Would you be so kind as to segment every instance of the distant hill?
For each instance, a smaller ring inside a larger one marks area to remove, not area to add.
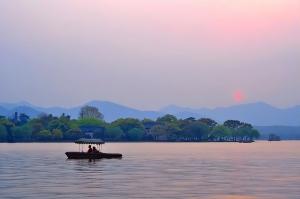
[[[260,139],[262,139],[267,140],[269,136],[270,133],[280,136],[281,139],[286,140],[299,140],[300,138],[300,126],[255,126],[254,128],[258,130],[260,133],[261,134]]]
[[[300,106],[297,106],[285,109],[277,108],[262,102],[238,105],[226,107],[221,107],[213,109],[203,108],[196,109],[181,107],[174,105],[168,106],[158,111],[145,111],[132,108],[111,102],[105,101],[91,101],[83,105],[70,108],[56,107],[50,107],[46,108],[33,105],[27,102],[13,103],[0,103],[0,115],[8,116],[12,116],[14,112],[25,113],[32,117],[36,117],[40,113],[50,113],[56,116],[58,116],[64,113],[69,115],[73,118],[77,118],[79,113],[80,108],[84,105],[89,105],[96,106],[104,115],[105,120],[109,122],[122,117],[129,117],[141,119],[146,118],[155,119],[165,114],[172,114],[180,118],[194,117],[199,118],[206,117],[211,118],[219,122],[223,122],[229,119],[235,119],[250,123],[256,126],[300,126]]]
[[[7,116],[9,113],[9,111],[3,107],[0,106],[0,115]]]
[[[174,105],[166,107],[160,110],[161,112],[166,113],[170,113],[180,118],[185,118],[191,116],[197,118],[206,117],[214,119],[219,122],[222,122],[229,119],[235,119],[250,123],[259,126],[285,125],[288,126],[300,126],[300,106],[297,106],[285,109],[280,109],[267,104],[266,103],[258,102],[259,103],[254,103],[237,105],[228,107],[224,107],[212,109],[203,108],[199,109],[194,109],[175,106]]]
[[[86,104],[89,105],[97,107],[104,115],[105,119],[105,120],[110,121],[117,120],[115,119],[129,117],[133,118],[142,119],[147,118],[151,119],[155,119],[160,116],[162,116],[162,113],[154,111],[145,111],[139,110],[114,103],[106,101],[92,101]]]
[[[13,112],[25,113],[31,117],[35,117],[42,113],[52,114],[55,116],[59,116],[64,113],[69,115],[73,118],[78,118],[79,112],[81,107],[85,105],[89,105],[97,107],[104,115],[104,119],[109,122],[110,122],[119,118],[131,117],[133,118],[142,119],[147,118],[151,119],[155,119],[160,116],[162,116],[162,113],[154,111],[143,111],[131,108],[114,103],[106,101],[92,101],[79,106],[70,108],[56,107],[48,107],[48,108],[31,105],[32,104],[21,102],[23,103],[0,103],[0,115],[10,117],[15,113]]]
[[[270,133],[274,133],[278,135],[283,139],[300,139],[300,106],[297,106],[285,109],[280,109],[261,102],[258,103],[244,104],[234,106],[211,109],[205,108],[201,108],[197,109],[181,107],[174,105],[167,106],[158,111],[144,111],[132,108],[111,102],[105,101],[91,101],[80,106],[70,108],[58,107],[41,107],[33,105],[27,102],[11,103],[0,103],[0,115],[9,117],[13,116],[14,112],[25,113],[31,117],[35,117],[42,113],[52,114],[56,116],[59,116],[64,113],[69,115],[73,118],[77,118],[81,107],[85,105],[89,105],[97,107],[104,115],[106,121],[110,122],[119,118],[132,117],[130,118],[145,119],[143,118],[155,119],[166,114],[172,114],[180,118],[194,117],[199,118],[206,117],[211,118],[221,123],[229,119],[235,119],[253,124],[257,130],[261,131],[261,139],[267,139]]]

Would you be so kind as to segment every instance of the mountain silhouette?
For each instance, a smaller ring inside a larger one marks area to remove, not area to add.
[[[286,125],[284,126],[300,126],[300,106],[296,106],[283,109],[272,106],[266,103],[261,102],[237,105],[226,107],[220,107],[212,109],[202,108],[197,109],[172,105],[163,108],[158,111],[148,111],[140,110],[115,103],[107,101],[98,101],[94,100],[79,106],[69,108],[59,107],[42,107],[33,105],[27,102],[13,103],[0,103],[0,115],[10,117],[15,113],[13,112],[25,113],[31,117],[35,117],[42,113],[54,114],[54,116],[58,116],[64,113],[69,115],[73,118],[77,118],[81,107],[85,105],[89,105],[97,107],[104,115],[104,119],[109,122],[110,122],[119,118],[132,117],[130,118],[145,119],[143,118],[155,119],[166,114],[172,114],[179,118],[193,117],[198,118],[206,117],[211,118],[221,123],[229,119],[235,119],[253,124],[257,126]]]

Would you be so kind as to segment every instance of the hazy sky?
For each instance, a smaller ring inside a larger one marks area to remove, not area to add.
[[[170,104],[194,107],[206,107],[225,106],[243,102],[264,101],[276,106],[285,107],[300,104],[300,0],[121,0],[117,1],[111,0],[0,0],[0,101],[14,102],[24,100],[38,105],[49,106],[55,105],[70,106],[77,105],[93,99],[108,100],[143,109],[155,109]]]

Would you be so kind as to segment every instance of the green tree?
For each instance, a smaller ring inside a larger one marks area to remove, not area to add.
[[[149,129],[157,124],[156,122],[150,119],[145,118],[145,120],[144,118],[141,122],[145,129],[149,130]]]
[[[152,123],[150,124],[155,123],[155,121],[151,119],[147,118],[145,118],[142,120],[141,121],[142,124],[145,124]]]
[[[84,126],[90,126],[105,127],[106,125],[106,123],[104,121],[96,119],[97,118],[85,118],[77,120],[77,124],[79,127]]]
[[[47,141],[51,140],[52,136],[51,132],[48,130],[43,130],[39,132],[35,135],[35,138],[40,141]]]
[[[142,139],[144,135],[144,131],[142,129],[138,128],[132,128],[134,129],[130,129],[128,132],[128,136],[129,140],[136,141],[137,141]]]
[[[54,140],[62,140],[63,138],[63,134],[61,130],[59,129],[53,129],[52,132],[52,136]]]
[[[103,120],[99,120],[94,118],[84,118],[86,119],[82,119],[78,120],[78,125],[80,129],[83,133],[92,133],[94,138],[99,138],[103,139],[104,137],[104,135],[105,129],[107,125]]]
[[[20,124],[22,125],[27,123],[30,119],[30,117],[24,113],[21,113],[19,116]]]
[[[78,120],[74,119],[73,119],[69,121],[68,120],[68,125],[69,129],[75,129],[79,128]]]
[[[105,137],[111,140],[121,140],[125,135],[123,131],[120,127],[115,127],[111,126],[107,128],[106,127],[105,133]]]
[[[161,124],[170,123],[175,123],[177,122],[177,118],[174,116],[170,114],[166,114],[168,115],[164,115],[163,117],[156,118],[158,119],[155,121]]]
[[[14,137],[13,133],[11,129],[14,127],[14,123],[5,118],[1,118],[0,121],[0,125],[3,125],[5,127],[7,136],[7,140],[8,142],[12,142],[14,141]]]
[[[215,126],[211,132],[210,136],[209,136],[211,140],[221,141],[225,141],[225,139],[229,137],[231,134],[231,132],[229,128],[223,125],[219,125]]]
[[[166,140],[168,136],[168,128],[164,125],[157,125],[153,126],[150,130],[150,135],[152,135],[153,139],[156,140]]]
[[[208,135],[210,131],[209,130],[209,126],[201,122],[197,121],[198,122],[194,122],[188,125],[183,129],[183,133],[184,137],[186,137],[192,140],[206,140],[208,139]]]
[[[217,122],[209,118],[202,118],[198,120],[200,122],[207,125],[208,127],[213,128],[218,124]]]
[[[242,127],[238,129],[237,128],[237,132],[239,139],[239,140],[250,141],[248,140],[253,140],[254,138],[258,138],[260,134],[259,133],[258,131],[248,126],[244,126],[246,127]]]
[[[196,120],[196,119],[192,117],[188,117],[190,118],[182,119],[184,120],[181,119],[177,121],[177,124],[180,129],[183,129],[187,127],[185,126],[187,126],[197,121]]]
[[[250,135],[251,131],[251,129],[249,128],[241,127],[243,128],[238,128],[237,130],[237,134],[239,138],[239,141],[243,140],[247,140],[248,139],[248,135]]]
[[[7,131],[5,126],[1,124],[0,125],[0,141],[7,141]]]
[[[137,119],[131,118],[122,118],[117,120],[113,122],[112,122],[111,126],[118,127],[120,127],[123,131],[123,132],[127,134],[129,130],[135,128],[144,129],[144,127],[141,122]]]
[[[48,124],[54,119],[56,118],[51,114],[42,113],[35,119],[39,121],[39,123],[41,123],[44,128],[47,128]]]
[[[64,122],[57,118],[55,119],[54,119],[51,121],[49,123],[47,127],[48,130],[53,131],[55,129],[60,129],[62,131],[67,131],[69,129],[68,125],[64,123]]]
[[[165,124],[161,124],[153,126],[150,130],[150,135],[152,135],[153,139],[156,140],[172,140],[176,139],[178,134],[180,131],[180,129],[177,124],[171,123],[167,123]]]
[[[32,120],[28,123],[28,124],[32,130],[32,137],[33,139],[37,139],[38,135],[40,131],[44,130],[44,127],[42,123],[39,119],[34,119]]]
[[[258,139],[260,136],[259,130],[258,132],[256,129],[252,129],[251,133],[250,134],[250,138],[251,140],[256,139]]]
[[[234,129],[240,128],[243,124],[243,123],[237,120],[228,120],[226,121],[225,121],[223,125],[226,127]]]
[[[14,137],[15,141],[27,141],[31,140],[32,133],[32,129],[31,129],[30,125],[26,124],[25,125],[13,127],[12,130]]]
[[[58,118],[60,122],[64,125],[64,129],[60,128],[62,131],[66,131],[72,128],[75,129],[73,128],[78,128],[78,124],[77,126],[76,120],[73,119],[72,121],[71,118],[69,115],[65,115],[64,113]]]
[[[77,129],[70,129],[66,132],[63,132],[63,138],[66,140],[74,140],[79,139],[86,136],[85,135],[82,131],[81,133],[81,131],[78,127]]]
[[[99,111],[97,107],[90,106],[86,105],[87,106],[82,107],[80,111],[79,116],[80,119],[91,118],[102,120],[103,120],[104,117],[102,113],[100,112]]]

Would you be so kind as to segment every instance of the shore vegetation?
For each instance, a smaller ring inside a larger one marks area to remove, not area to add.
[[[252,141],[260,136],[259,132],[250,124],[236,120],[228,120],[221,124],[209,118],[203,118],[197,119],[192,117],[184,119],[179,119],[172,115],[168,114],[153,120],[147,118],[140,120],[133,118],[121,118],[111,122],[106,122],[102,113],[96,107],[86,106],[81,108],[78,119],[73,119],[69,116],[64,114],[58,117],[48,114],[41,114],[35,118],[31,118],[25,114],[15,113],[13,117],[9,118],[0,116],[0,142],[52,142],[73,141],[80,138],[100,138],[106,141],[175,141],[198,142],[248,142]]]

